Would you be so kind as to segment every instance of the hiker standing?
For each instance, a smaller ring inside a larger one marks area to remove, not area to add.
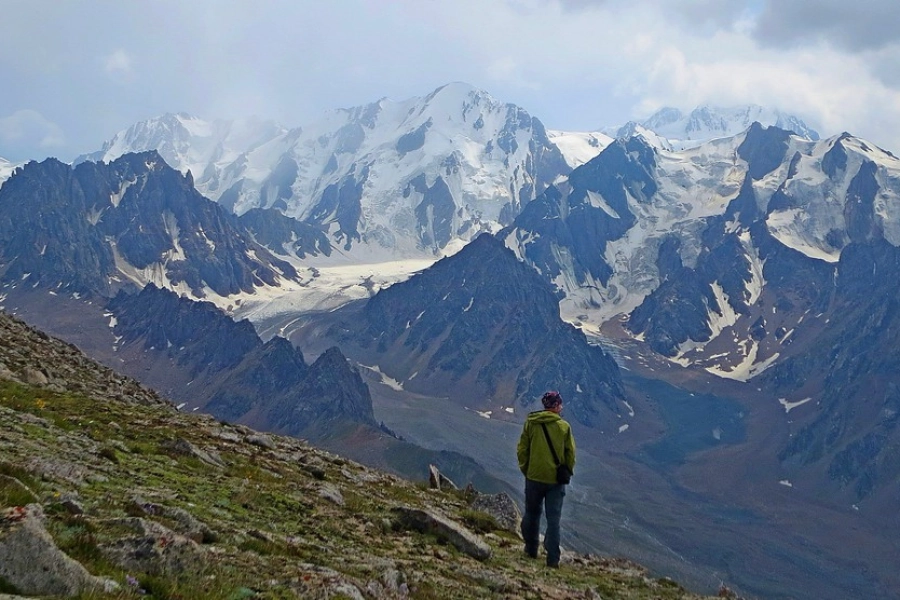
[[[547,525],[544,542],[548,566],[558,568],[560,559],[560,522],[566,486],[573,472],[575,463],[575,444],[569,423],[561,418],[562,398],[558,392],[551,391],[544,394],[542,399],[543,410],[530,413],[526,420],[517,446],[518,464],[525,477],[525,509],[521,525],[521,532],[524,539],[526,555],[537,559],[542,505],[546,513]]]

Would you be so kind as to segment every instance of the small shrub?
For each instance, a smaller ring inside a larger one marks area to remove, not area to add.
[[[99,562],[103,560],[102,552],[99,547],[98,541],[92,528],[83,523],[62,531],[57,537],[59,548],[72,557],[80,562],[89,564],[93,562]]]
[[[119,464],[119,459],[116,453],[115,449],[110,446],[103,446],[99,451],[99,456],[100,456],[114,463],[115,464]]]
[[[462,519],[467,526],[479,533],[488,533],[501,528],[493,516],[483,512],[474,510],[464,510],[461,514]]]
[[[161,453],[157,443],[150,441],[132,441],[126,445],[130,453],[136,455],[151,456]]]
[[[169,582],[164,578],[148,575],[139,577],[139,587],[144,593],[145,597],[155,600],[174,600],[183,598],[179,595],[174,595]]]
[[[239,550],[253,552],[262,556],[267,556],[281,554],[278,547],[274,542],[254,538],[250,538],[240,543],[238,546]]]
[[[6,477],[0,477],[0,507],[5,506],[23,506],[36,501],[38,499],[29,490],[35,490],[35,486],[36,482],[29,472],[22,469],[6,463],[0,463],[0,474]]]

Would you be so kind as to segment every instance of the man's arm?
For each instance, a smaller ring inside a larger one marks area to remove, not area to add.
[[[527,423],[523,428],[517,447],[517,454],[519,467],[523,475],[527,475],[529,456],[530,458],[530,437],[528,433]]]
[[[576,460],[576,452],[574,438],[570,427],[569,427],[565,442],[565,461],[571,472],[574,473],[574,468]]]

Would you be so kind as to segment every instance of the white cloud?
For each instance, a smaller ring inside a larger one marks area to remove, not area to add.
[[[0,118],[0,144],[9,145],[24,143],[37,146],[44,149],[50,149],[63,146],[65,142],[65,135],[60,127],[47,119],[37,111],[29,109],[19,110],[8,116]]]
[[[122,49],[118,49],[111,54],[105,57],[104,62],[105,71],[112,74],[117,73],[122,73],[128,75],[132,74],[133,71],[132,60],[131,56]]]
[[[366,104],[383,97],[401,99],[426,94],[446,82],[463,81],[484,89],[500,100],[521,105],[551,128],[590,129],[644,117],[663,104],[689,110],[699,104],[762,104],[795,113],[826,135],[847,130],[895,152],[900,151],[900,103],[895,92],[900,88],[900,30],[881,25],[897,21],[900,2],[881,0],[847,5],[841,0],[812,3],[799,0],[525,0],[426,2],[420,0],[315,2],[281,0],[224,6],[215,0],[164,0],[139,6],[133,3],[61,5],[50,0],[34,0],[26,5],[13,4],[0,21],[0,79],[8,84],[0,98],[0,116],[27,106],[65,125],[70,156],[95,149],[118,129],[164,112],[186,111],[208,119],[256,114],[301,127],[328,109]],[[45,7],[48,17],[41,17],[32,3]]]

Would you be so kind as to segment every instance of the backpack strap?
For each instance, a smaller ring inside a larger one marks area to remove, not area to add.
[[[547,428],[545,423],[541,423],[542,428],[548,445],[554,460],[555,466],[559,467],[561,463],[560,462],[553,445]]]

